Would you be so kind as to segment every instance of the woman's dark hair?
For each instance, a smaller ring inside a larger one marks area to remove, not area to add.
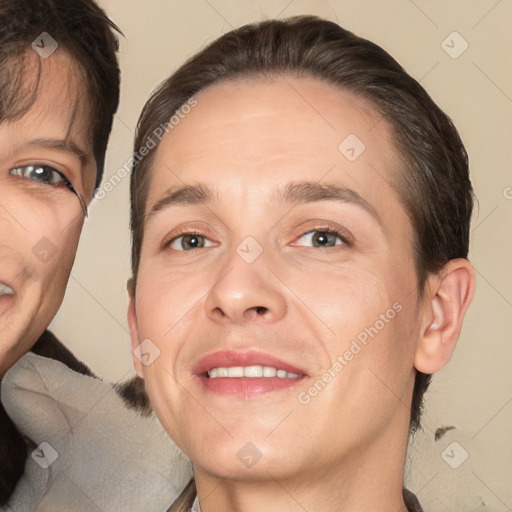
[[[311,16],[300,16],[282,20],[269,20],[235,29],[220,37],[185,63],[155,90],[142,112],[137,129],[135,148],[136,155],[158,127],[165,124],[190,98],[209,86],[223,81],[256,77],[301,76],[317,78],[369,101],[390,127],[395,150],[401,161],[401,168],[394,174],[392,185],[397,192],[410,218],[414,232],[413,244],[417,277],[417,293],[421,297],[428,274],[437,272],[451,259],[466,257],[468,252],[470,219],[473,205],[473,196],[466,151],[452,122],[437,106],[418,82],[414,79],[385,51],[377,45],[357,36],[334,23]],[[131,187],[132,267],[135,288],[144,231],[144,215],[155,150],[145,156],[134,160]],[[417,371],[411,409],[411,433],[419,427],[424,393],[430,381],[430,376]]]
[[[98,168],[96,186],[100,183],[103,170],[106,148],[113,120],[119,101],[120,74],[116,53],[118,49],[118,40],[114,32],[121,32],[93,0],[0,0],[0,122],[15,119],[25,114],[36,100],[41,68],[41,62],[35,51],[31,48],[32,43],[44,32],[50,35],[67,54],[82,73],[84,82],[83,91],[88,99],[91,143]],[[27,74],[31,60],[36,58],[39,69],[38,77],[31,91],[26,84]]]

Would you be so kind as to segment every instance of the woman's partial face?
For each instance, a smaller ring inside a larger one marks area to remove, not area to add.
[[[418,305],[410,221],[389,181],[399,167],[386,123],[363,99],[313,79],[286,78],[271,81],[257,80],[224,83],[204,90],[196,97],[197,105],[164,137],[154,160],[145,216],[145,229],[135,298],[129,310],[136,365],[144,377],[156,413],[170,435],[192,460],[196,471],[231,478],[277,478],[340,467],[340,463],[398,441],[397,428],[406,436],[414,377],[413,360],[419,333]]]
[[[83,100],[78,100],[82,86],[74,66],[66,55],[56,52],[41,62],[41,75],[36,100],[28,112],[15,120],[0,122],[0,376],[28,350],[51,321],[62,301],[66,285],[73,262],[84,218],[83,206],[77,194],[69,188],[69,184],[87,201],[91,199],[96,173],[96,167],[89,138],[89,123]],[[36,69],[28,70],[25,85],[30,92],[36,81]]]

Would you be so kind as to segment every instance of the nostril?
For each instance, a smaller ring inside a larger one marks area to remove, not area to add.
[[[268,309],[265,307],[257,307],[256,309],[256,313],[259,315],[263,315]]]

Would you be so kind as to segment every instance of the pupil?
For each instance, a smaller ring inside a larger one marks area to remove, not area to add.
[[[33,169],[36,176],[42,178],[43,181],[50,181],[51,179],[51,175],[46,168],[42,167],[37,167]]]
[[[184,238],[184,243],[185,247],[189,248],[193,248],[202,247],[201,241],[199,236],[195,235],[190,235]]]
[[[315,242],[319,245],[324,245],[328,243],[329,241],[329,234],[324,232],[319,232],[315,237]]]

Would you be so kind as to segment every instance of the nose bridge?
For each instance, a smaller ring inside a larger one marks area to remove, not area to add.
[[[231,251],[225,260],[217,282],[209,292],[206,302],[207,314],[216,321],[229,321],[238,323],[257,317],[263,317],[269,320],[276,320],[282,317],[286,311],[286,299],[279,281],[275,279],[267,266],[268,260],[265,250],[253,237],[247,237]]]

